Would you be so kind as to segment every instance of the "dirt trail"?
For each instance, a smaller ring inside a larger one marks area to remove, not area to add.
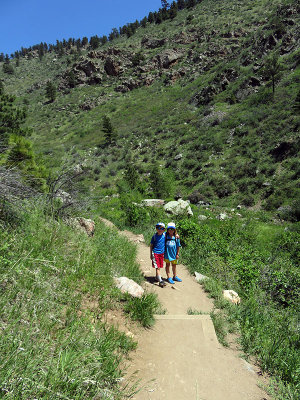
[[[154,328],[146,330],[141,330],[137,338],[138,344],[137,350],[132,354],[126,378],[127,382],[139,380],[141,389],[132,399],[137,400],[259,400],[270,400],[267,394],[258,386],[260,378],[258,368],[251,365],[241,358],[239,351],[226,348],[219,344],[215,332],[209,313],[213,308],[212,300],[208,298],[201,287],[182,264],[177,267],[177,275],[182,278],[183,282],[161,288],[153,282],[154,271],[151,266],[149,246],[142,242],[139,236],[127,231],[119,232],[137,244],[137,260],[145,276],[145,289],[156,293],[166,312],[164,315],[157,315]],[[204,313],[201,315],[187,315],[188,308]],[[105,220],[101,220],[105,223],[112,224]],[[165,270],[161,275],[165,277]]]

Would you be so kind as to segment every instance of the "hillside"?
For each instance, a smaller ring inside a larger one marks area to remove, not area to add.
[[[285,205],[294,211],[298,207],[294,201],[299,195],[299,47],[299,3],[294,0],[257,1],[243,0],[218,1],[204,0],[195,6],[183,9],[172,19],[139,27],[130,37],[124,34],[94,49],[87,45],[77,53],[75,47],[64,48],[62,53],[50,51],[40,57],[35,49],[21,58],[9,61],[14,70],[9,73],[0,64],[0,76],[8,93],[16,95],[18,103],[28,109],[27,125],[33,128],[31,139],[38,154],[52,170],[57,170],[64,160],[75,165],[83,161],[89,172],[83,183],[86,191],[97,198],[117,191],[116,185],[131,164],[138,173],[144,195],[155,195],[149,176],[156,161],[171,179],[173,190],[163,194],[167,197],[178,194],[189,197],[192,202],[207,201],[235,205],[241,203],[248,206],[273,210]],[[48,80],[56,86],[57,94],[54,102],[48,101],[45,91]],[[103,130],[103,116],[110,122],[112,132]]]

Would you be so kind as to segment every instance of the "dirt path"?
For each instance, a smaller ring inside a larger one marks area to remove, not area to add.
[[[261,400],[271,399],[259,386],[259,370],[242,359],[238,351],[225,348],[218,342],[209,313],[213,308],[212,300],[208,298],[201,287],[189,273],[183,265],[179,265],[177,271],[178,276],[182,278],[183,282],[161,288],[157,284],[153,284],[154,271],[151,266],[149,246],[142,242],[141,237],[127,231],[119,232],[137,244],[137,259],[145,276],[145,289],[156,293],[166,312],[164,315],[157,315],[154,329],[142,330],[137,337],[138,343],[137,350],[132,354],[126,378],[128,382],[139,379],[141,390],[131,399],[138,400]],[[187,315],[188,308],[204,313],[201,315]]]

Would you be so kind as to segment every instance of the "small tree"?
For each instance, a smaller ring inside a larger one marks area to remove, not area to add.
[[[46,87],[46,96],[49,100],[50,102],[54,102],[54,101],[56,98],[56,88],[54,84],[50,81],[48,81]]]
[[[272,83],[272,89],[273,95],[275,92],[275,86],[276,82],[280,79],[280,74],[283,69],[283,65],[279,62],[279,58],[278,53],[275,52],[268,57],[267,57],[264,63],[263,73],[264,75],[267,79],[271,79]]]
[[[161,0],[161,5],[163,9],[168,9],[170,6],[167,0]]]
[[[92,36],[90,39],[90,45],[94,50],[100,46],[100,40],[98,36],[96,35],[97,36]]]
[[[112,124],[109,117],[106,114],[103,118],[102,122],[103,124],[103,128],[102,129],[105,134],[105,140],[106,144],[111,145],[114,140],[114,134],[113,136],[114,130]]]
[[[137,171],[137,167],[134,162],[131,161],[130,163],[129,161],[125,169],[124,176],[125,181],[127,182],[131,190],[139,188],[140,180],[140,178],[138,173]]]

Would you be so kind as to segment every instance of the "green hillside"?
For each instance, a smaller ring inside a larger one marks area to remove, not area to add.
[[[105,320],[109,312],[131,325],[150,327],[154,322],[153,314],[163,312],[154,293],[145,293],[140,300],[123,294],[114,285],[114,277],[127,276],[142,284],[144,279],[136,262],[136,248],[99,221],[100,215],[114,222],[117,227],[143,234],[148,244],[157,221],[175,221],[183,247],[179,258],[191,271],[207,275],[203,286],[216,303],[211,316],[220,342],[227,346],[227,334],[238,334],[240,348],[246,357],[254,358],[263,373],[270,374],[267,391],[275,400],[295,400],[299,398],[299,270],[300,158],[299,115],[300,111],[299,24],[300,6],[297,0],[179,0],[135,22],[131,22],[103,38],[61,39],[55,44],[39,44],[16,52],[11,58],[0,53],[0,267],[1,342],[0,399],[120,399],[131,398],[137,386],[123,386],[124,362],[137,345],[130,332],[120,332]],[[193,215],[170,215],[161,207],[142,207],[141,200],[147,198],[176,199],[181,197],[190,200]],[[95,236],[89,237],[75,229],[69,218],[80,217],[94,218],[96,223]],[[223,300],[222,289],[236,290],[242,301],[238,307]]]
[[[4,82],[6,91],[17,96],[20,104],[25,104],[28,109],[27,124],[35,130],[31,137],[36,150],[51,168],[57,168],[65,157],[76,164],[80,155],[91,167],[87,185],[97,195],[113,192],[128,163],[133,162],[143,182],[146,193],[152,194],[148,176],[155,161],[172,172],[176,191],[185,196],[194,194],[191,199],[237,204],[275,209],[283,205],[292,206],[299,193],[299,65],[299,5],[297,1],[207,1],[179,11],[174,19],[168,19],[160,23],[147,23],[145,27],[140,26],[132,36],[123,35],[94,49],[88,45],[78,53],[75,47],[65,48],[62,55],[52,51],[39,58],[36,49],[20,59],[9,62],[13,67],[13,74],[4,73],[0,65],[0,77]],[[54,102],[48,102],[45,93],[46,85],[49,80],[56,86],[57,94]],[[103,116],[109,117],[113,130],[112,138],[106,140],[103,125]]]

